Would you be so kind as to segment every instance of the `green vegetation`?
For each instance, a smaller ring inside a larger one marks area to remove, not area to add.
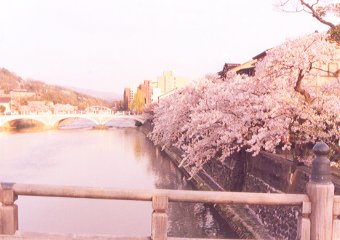
[[[144,109],[145,103],[145,97],[143,92],[139,89],[138,89],[131,104],[131,108],[132,110],[137,112],[138,113],[142,113]]]

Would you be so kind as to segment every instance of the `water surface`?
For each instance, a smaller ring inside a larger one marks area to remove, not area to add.
[[[161,153],[143,134],[127,122],[120,122],[108,130],[76,129],[65,125],[62,130],[26,133],[0,133],[0,181],[39,184],[67,185],[126,189],[153,189],[157,188],[176,189],[192,189],[190,184],[166,156]],[[109,234],[125,236],[150,236],[152,210],[150,202],[143,202],[112,200],[72,199],[37,197],[20,197],[17,201],[19,208],[19,231],[25,231],[91,234]],[[181,237],[235,237],[225,225],[217,219],[210,207],[202,204],[169,203],[169,235]]]

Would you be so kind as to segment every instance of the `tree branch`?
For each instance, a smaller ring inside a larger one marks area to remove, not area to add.
[[[313,17],[315,18],[320,22],[324,24],[329,26],[329,27],[333,28],[335,25],[330,22],[327,21],[322,18],[313,7],[315,6],[315,4],[311,5],[310,5],[303,0],[300,0],[301,5],[304,6],[310,10]],[[318,2],[317,0],[317,2],[316,5]]]
[[[303,71],[301,69],[299,72],[298,79],[295,85],[294,90],[304,96],[306,103],[310,104],[312,101],[312,99],[310,95],[306,90],[302,88],[302,81],[304,77]]]

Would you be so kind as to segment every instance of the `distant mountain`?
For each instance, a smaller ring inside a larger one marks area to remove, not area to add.
[[[0,68],[0,89],[1,89],[6,92],[8,92],[13,89],[20,89],[24,82],[24,81],[21,77],[16,75],[14,72],[10,72],[10,71],[4,68]]]
[[[21,104],[25,105],[26,101],[36,100],[49,101],[55,104],[59,103],[62,104],[69,104],[80,107],[78,109],[83,109],[89,106],[99,105],[108,106],[110,105],[109,101],[104,100],[103,98],[99,98],[92,96],[88,94],[82,93],[63,87],[51,85],[45,83],[40,81],[34,80],[24,80],[19,76],[12,72],[4,68],[0,68],[0,89],[4,94],[8,93],[13,90],[24,89],[31,92],[35,92],[35,96],[29,97],[25,99],[21,99]],[[111,98],[110,102],[113,100]]]
[[[108,101],[112,101],[121,100],[122,98],[122,94],[119,94],[111,92],[98,91],[94,90],[78,88],[74,87],[64,87],[70,89],[77,92],[81,93],[98,98]]]

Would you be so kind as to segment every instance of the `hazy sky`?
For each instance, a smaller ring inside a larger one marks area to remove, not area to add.
[[[274,0],[0,0],[0,67],[4,67],[23,77],[40,80],[51,84],[114,92],[122,94],[124,87],[136,85],[146,79],[154,80],[165,70],[173,70],[175,74],[193,79],[221,70],[225,62],[244,62],[266,49],[279,44],[286,39],[313,32],[328,29],[305,13],[295,14],[279,12],[273,8]]]

